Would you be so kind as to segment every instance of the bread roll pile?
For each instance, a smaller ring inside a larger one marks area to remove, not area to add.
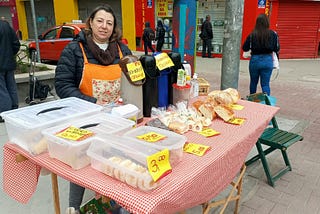
[[[234,118],[234,112],[232,108],[231,109],[231,105],[237,103],[237,102],[240,98],[240,94],[239,93],[236,89],[232,88],[227,88],[229,89],[221,90],[215,90],[210,92],[205,99],[206,100],[201,100],[195,101],[192,105],[198,112],[206,118],[208,118],[212,120],[218,117],[224,120],[224,121],[228,121],[233,118]]]
[[[135,163],[128,159],[126,159],[119,157],[114,156],[107,159],[113,164],[105,164],[104,167],[104,173],[121,181],[126,183],[131,186],[134,187],[138,188],[144,191],[155,189],[159,184],[153,181],[153,180],[147,169],[147,168]]]
[[[164,115],[158,118],[171,130],[179,134],[182,134],[190,130],[195,132],[199,132],[202,131],[203,127],[205,127],[211,125],[211,120],[203,116],[193,108],[186,108],[186,107],[183,109],[179,109],[175,111],[168,112]]]

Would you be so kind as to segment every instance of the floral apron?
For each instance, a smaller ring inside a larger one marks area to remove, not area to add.
[[[98,101],[108,103],[115,102],[120,96],[121,69],[119,64],[114,64],[105,66],[91,63],[89,63],[83,47],[81,43],[79,43],[82,50],[83,55],[84,59],[84,64],[82,78],[79,87],[80,91],[84,94],[96,98]],[[123,56],[121,51],[118,46],[120,58]]]

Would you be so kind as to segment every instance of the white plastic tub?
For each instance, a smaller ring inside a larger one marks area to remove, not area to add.
[[[130,139],[134,139],[138,142],[146,146],[149,146],[155,148],[159,150],[162,150],[166,148],[170,151],[170,162],[173,167],[176,163],[177,163],[182,160],[183,152],[183,147],[187,139],[185,136],[178,134],[174,132],[155,127],[147,126],[141,126],[124,133],[124,136],[130,138]],[[151,132],[154,132],[165,136],[165,138],[156,142],[153,143],[145,141],[141,139],[138,139],[137,136],[140,136]]]
[[[154,189],[158,187],[164,179],[154,182],[152,178],[147,169],[147,157],[160,151],[154,148],[145,146],[132,140],[130,146],[127,139],[120,136],[110,136],[110,138],[106,139],[95,138],[87,151],[88,156],[91,157],[91,167],[103,173],[121,181],[131,186],[139,189],[145,191],[149,191]]]
[[[80,169],[90,164],[90,158],[85,154],[92,141],[95,136],[99,136],[107,139],[111,136],[108,135],[120,135],[125,132],[131,129],[135,124],[133,121],[119,117],[114,116],[106,113],[100,113],[90,116],[81,118],[72,122],[69,122],[43,130],[42,133],[46,139],[48,144],[48,149],[50,157],[55,158],[67,164],[76,170]],[[72,140],[60,137],[56,135],[58,133],[66,129],[71,126],[90,131],[95,134],[83,140],[77,141]]]
[[[101,111],[102,107],[93,103],[85,101],[79,98],[71,97],[72,98],[67,98],[39,104],[8,111],[0,113],[3,118],[4,118],[8,136],[10,142],[18,145],[29,152],[34,155],[39,154],[46,151],[46,144],[41,133],[41,130],[76,118],[79,118],[97,113]]]

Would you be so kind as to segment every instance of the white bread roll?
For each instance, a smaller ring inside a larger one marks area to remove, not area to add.
[[[215,105],[214,110],[219,117],[223,119],[223,120],[227,122],[228,121],[233,118],[234,118],[234,113],[232,109],[226,106],[218,105],[220,106],[216,106]]]
[[[199,110],[205,118],[209,118],[211,121],[216,117],[214,109],[214,107],[209,104],[205,104],[207,103],[204,104],[199,107]]]
[[[115,175],[114,174],[114,167],[112,165],[106,164],[104,166],[103,172],[108,175],[111,176]],[[112,157],[108,159],[114,163],[120,164],[118,163],[120,163],[122,159],[118,157],[112,156],[114,157]]]
[[[47,151],[48,143],[47,144],[47,139],[43,137],[39,142],[32,146],[34,147],[31,148],[31,152],[33,155],[37,155]]]
[[[222,91],[220,91],[220,92],[214,95],[214,98],[220,106],[221,105],[229,106],[233,104],[233,100],[231,96],[228,92]]]
[[[237,103],[237,102],[240,98],[240,94],[237,89],[232,88],[228,88],[223,91],[226,92],[230,94],[232,98],[233,102],[233,103]]]
[[[175,122],[170,122],[168,126],[168,127],[170,130],[175,132],[179,134],[182,134],[188,131],[189,129],[188,125],[189,124],[185,123],[174,121]]]
[[[221,90],[215,90],[211,91],[208,95],[208,96],[212,96],[213,97],[217,94],[221,92]]]
[[[126,173],[125,178],[126,183],[133,187],[137,187],[137,182],[138,180],[136,176],[131,175],[128,173]],[[128,166],[128,170],[135,171],[136,171],[136,170],[138,167],[138,165],[132,162],[131,165]]]

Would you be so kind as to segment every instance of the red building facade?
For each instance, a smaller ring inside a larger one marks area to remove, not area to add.
[[[242,42],[254,27],[256,18],[261,12],[267,14],[270,18],[270,28],[274,30],[278,33],[281,47],[280,58],[319,58],[320,28],[320,1],[316,0],[259,0],[255,1],[249,0],[244,0],[244,7]],[[145,21],[151,22],[151,27],[155,29],[156,20],[161,19],[168,24],[169,31],[167,37],[167,45],[164,46],[164,50],[171,50],[172,39],[170,29],[172,22],[172,13],[171,9],[173,4],[173,0],[135,0],[136,30],[136,36],[137,50],[143,50],[141,39]],[[198,0],[197,11],[197,19],[196,23],[198,32],[205,15],[210,14],[213,27],[214,35],[213,44],[213,52],[216,57],[222,56],[223,38],[225,0]],[[201,52],[201,42],[197,35],[195,47],[198,56]]]

